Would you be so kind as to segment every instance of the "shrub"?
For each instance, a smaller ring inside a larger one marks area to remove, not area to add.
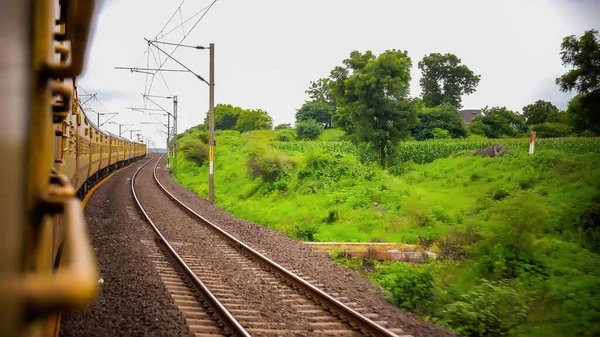
[[[296,123],[297,131],[297,138],[301,140],[306,139],[313,140],[319,137],[323,130],[323,129],[320,123],[311,119],[304,121]]]
[[[281,131],[280,131],[275,138],[278,141],[288,142],[293,140],[295,138],[296,134],[296,132],[292,129],[285,129]]]
[[[543,124],[532,125],[531,129],[536,132],[537,136],[541,138],[550,138],[567,137],[573,133],[573,129],[570,125],[559,123],[541,123]]]
[[[185,159],[194,163],[200,166],[208,159],[208,147],[199,139],[185,138],[181,140],[179,147],[184,156]]]
[[[292,127],[290,123],[281,123],[283,124],[279,124],[273,129],[277,130],[292,129]]]
[[[526,321],[528,312],[531,302],[531,294],[524,290],[513,281],[502,281],[492,282],[484,280],[482,284],[478,286],[473,290],[460,297],[458,301],[446,306],[443,313],[449,324],[456,331],[466,336],[507,336],[514,329]]]
[[[389,300],[400,307],[420,314],[424,314],[430,311],[433,297],[434,280],[430,271],[424,268],[414,267],[408,264],[403,263],[392,266],[390,265],[381,265],[377,266],[377,272],[374,277],[377,283],[379,284],[387,291]]]
[[[285,166],[289,165],[289,160],[281,154],[278,154],[265,146],[254,143],[248,145],[246,150],[247,158],[247,165],[248,173],[255,178],[260,177],[265,181],[270,182],[275,181]]]

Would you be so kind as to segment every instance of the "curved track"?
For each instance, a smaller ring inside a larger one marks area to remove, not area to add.
[[[312,321],[307,324],[288,325],[284,322],[268,322],[265,328],[257,328],[257,324],[266,324],[253,316],[261,313],[251,310],[246,310],[241,300],[231,298],[231,293],[226,293],[218,282],[226,277],[217,275],[215,268],[210,268],[202,259],[192,255],[175,251],[174,247],[182,243],[169,243],[159,228],[168,224],[155,224],[142,204],[136,192],[135,181],[137,174],[154,159],[149,160],[136,171],[131,181],[133,197],[144,216],[155,232],[164,251],[172,260],[187,280],[198,292],[220,323],[224,325],[224,329],[236,336],[265,335],[332,335],[355,336],[363,335],[380,336],[399,336],[346,305],[312,284],[245,244],[199,214],[179,200],[162,185],[157,176],[156,170],[163,156],[159,156],[152,172],[156,188],[172,202],[188,214],[196,224],[206,228],[205,236],[211,236],[211,249],[240,265],[242,270],[251,270],[261,282],[261,286],[272,288],[271,292],[278,292],[275,298],[280,299],[268,303],[274,308],[292,305],[301,319]]]

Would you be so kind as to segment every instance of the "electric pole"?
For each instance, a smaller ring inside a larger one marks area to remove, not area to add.
[[[209,86],[210,90],[209,95],[209,202],[214,203],[214,144],[215,146],[214,139],[214,84],[214,43],[210,43],[210,65]]]
[[[174,127],[173,125],[174,130],[173,132],[174,136],[173,147],[173,171],[177,170],[176,169],[177,164],[177,148],[176,144],[177,136],[177,108],[178,102],[177,95],[173,95],[173,114],[174,116],[173,121]]]

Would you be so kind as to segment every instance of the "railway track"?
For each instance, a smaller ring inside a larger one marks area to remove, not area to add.
[[[203,217],[172,195],[159,181],[156,171],[163,156],[145,162],[130,179],[133,196],[140,210],[156,234],[157,240],[144,242],[158,272],[175,303],[183,314],[191,333],[198,337],[221,335],[249,336],[254,335],[340,336],[396,336],[409,337],[400,329],[385,328],[387,322],[375,320],[378,315],[362,314],[368,308],[358,308],[356,303],[349,302],[345,304],[320,288],[318,284],[287,269],[237,239]],[[152,169],[153,184],[144,191],[143,195],[136,191],[136,178],[140,171]],[[162,210],[154,210],[149,198],[144,208],[144,200],[149,192],[148,188],[155,189],[152,194],[159,196]],[[175,213],[179,212],[176,224],[163,215],[167,209]],[[188,225],[194,228],[195,234],[192,238],[181,234]],[[154,166],[146,166],[154,160]]]

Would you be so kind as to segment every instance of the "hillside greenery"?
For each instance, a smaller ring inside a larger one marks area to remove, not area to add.
[[[342,130],[325,129],[315,141],[299,141],[292,135],[284,141],[277,140],[294,129],[256,131],[242,134],[231,130],[218,132],[215,167],[215,193],[217,205],[234,215],[274,229],[292,238],[305,241],[396,242],[416,244],[438,254],[440,258],[421,265],[337,259],[342,263],[360,272],[366,264],[375,264],[375,270],[364,275],[388,290],[389,301],[469,336],[594,336],[600,332],[597,322],[600,318],[600,197],[600,138],[559,138],[538,140],[535,155],[528,155],[528,139],[489,139],[478,137],[401,142],[395,147],[387,169],[380,169],[380,159],[369,145],[349,142]],[[181,149],[175,178],[187,188],[206,198],[208,190],[205,158],[205,138],[200,131],[189,130],[180,137]],[[510,150],[497,157],[484,157],[473,154],[493,144]]]
[[[571,69],[555,81],[562,91],[577,93],[563,112],[550,102],[539,100],[523,107],[521,112],[502,106],[485,107],[466,127],[458,114],[463,96],[474,93],[481,78],[452,54],[429,53],[420,61],[422,97],[409,97],[412,61],[407,51],[390,49],[377,56],[372,51],[353,51],[327,77],[311,82],[306,94],[310,98],[295,112],[295,126],[283,123],[274,128],[268,112],[218,104],[215,111],[216,142],[215,193],[217,205],[236,216],[266,226],[301,241],[387,242],[408,243],[439,255],[420,264],[349,259],[343,254],[333,254],[334,260],[358,272],[384,288],[391,302],[466,336],[600,336],[600,138],[586,138],[600,134],[600,78],[599,73],[600,41],[596,30],[563,38],[561,60]],[[176,180],[201,196],[207,197],[207,122],[177,136],[179,151]],[[534,130],[538,137],[535,154],[529,154],[529,134]]]

